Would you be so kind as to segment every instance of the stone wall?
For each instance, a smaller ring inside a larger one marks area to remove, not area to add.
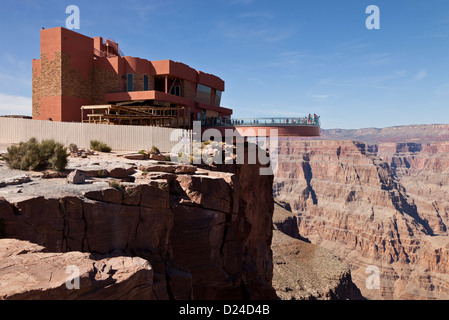
[[[90,70],[87,78],[84,77],[80,71],[72,67],[72,60],[70,54],[55,51],[54,60],[49,60],[45,53],[41,55],[40,64],[40,73],[38,73],[37,68],[33,68],[32,78],[33,96],[33,118],[39,118],[41,114],[41,98],[46,97],[71,97],[91,101],[92,104],[104,104],[104,94],[111,92],[120,92],[120,81],[121,77],[112,70],[108,70],[102,67],[94,65]],[[141,85],[143,90],[143,74],[142,76]],[[57,113],[61,112],[58,109]]]
[[[54,59],[50,60],[47,58],[47,54],[43,53],[40,60],[40,73],[38,73],[37,68],[33,68],[32,74],[33,78],[32,80],[33,100],[33,117],[40,117],[40,98],[44,97],[55,96],[62,96],[62,81],[61,77],[62,73],[62,55],[59,51],[59,53],[55,53]]]

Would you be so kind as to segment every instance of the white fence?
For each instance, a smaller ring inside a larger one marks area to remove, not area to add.
[[[148,150],[155,146],[159,148],[162,152],[169,152],[181,139],[180,137],[191,139],[192,131],[190,130],[157,127],[141,126],[130,126],[59,122],[10,118],[0,118],[0,143],[17,143],[27,141],[34,136],[37,140],[52,139],[67,146],[72,143],[76,144],[80,148],[89,148],[90,140],[98,140],[107,144],[114,150],[121,151],[131,151]]]

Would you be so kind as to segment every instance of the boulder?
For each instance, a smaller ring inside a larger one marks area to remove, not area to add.
[[[139,170],[145,172],[157,172],[174,173],[176,169],[177,168],[173,165],[161,165],[151,164],[149,165],[143,165],[139,166]]]
[[[197,171],[197,167],[196,166],[188,165],[179,165],[175,166],[175,173],[178,174],[192,174],[196,172]]]
[[[110,177],[117,178],[122,179],[120,178],[125,178],[135,173],[135,170],[133,166],[127,166],[120,165],[116,166],[111,166],[107,168],[107,170],[109,174]]]
[[[139,153],[132,153],[123,155],[122,154],[123,158],[131,160],[145,160],[147,156],[145,155],[147,154]]]
[[[0,245],[0,300],[7,300],[136,300],[148,300],[155,299],[152,288],[153,284],[153,269],[147,260],[137,257],[102,255],[93,255],[89,253],[74,252],[60,253],[43,253],[43,247],[29,242],[12,239],[1,239]]]
[[[154,160],[160,161],[164,161],[166,160],[166,156],[161,154],[150,154],[149,157],[149,159]]]
[[[85,182],[85,175],[82,171],[78,170],[75,170],[68,174],[67,178],[67,182],[71,184],[84,184]]]

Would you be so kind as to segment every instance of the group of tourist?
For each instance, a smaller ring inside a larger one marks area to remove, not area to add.
[[[247,120],[236,119],[209,118],[203,120],[203,125],[256,125],[261,123],[265,125],[270,124],[280,124],[317,125],[319,124],[319,116],[315,114],[309,114],[308,117],[294,118],[282,118],[262,119],[245,119]]]

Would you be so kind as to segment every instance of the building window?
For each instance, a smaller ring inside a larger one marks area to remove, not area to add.
[[[143,81],[144,81],[143,85],[143,89],[144,91],[148,91],[149,89],[149,79],[147,75],[144,75],[144,77]]]
[[[197,87],[197,95],[196,100],[199,102],[208,103],[208,104],[210,103],[211,95],[211,88],[200,84],[198,84]]]
[[[134,79],[133,74],[127,74],[127,90],[128,92],[132,92],[133,90]]]
[[[218,107],[220,106],[221,102],[222,91],[218,90],[216,90],[215,97],[215,106]]]
[[[179,85],[175,85],[175,87],[174,85],[170,93],[170,94],[178,96],[181,96],[181,87]]]

